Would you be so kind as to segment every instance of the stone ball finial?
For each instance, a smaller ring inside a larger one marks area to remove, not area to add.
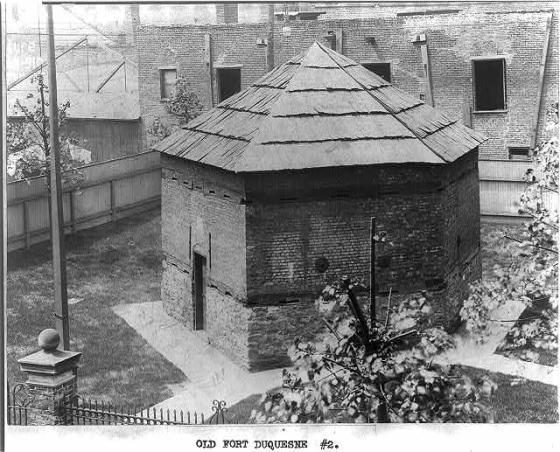
[[[51,352],[57,349],[61,339],[59,334],[56,330],[48,328],[44,330],[39,334],[38,339],[38,344],[43,351],[47,352]]]

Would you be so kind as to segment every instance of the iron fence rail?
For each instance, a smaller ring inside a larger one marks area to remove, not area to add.
[[[203,413],[172,409],[143,408],[132,405],[118,405],[77,395],[70,403],[61,406],[57,416],[64,425],[184,425],[223,424],[228,423],[226,402],[221,400],[214,400],[212,408],[213,414],[206,418]],[[24,383],[18,383],[12,386],[8,386],[7,409],[7,425],[39,425],[49,418],[47,410],[35,406],[35,397],[29,387]]]

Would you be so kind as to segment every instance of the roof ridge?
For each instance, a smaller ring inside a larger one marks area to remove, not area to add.
[[[395,135],[391,136],[380,136],[382,137],[374,136],[348,137],[342,138],[331,138],[317,139],[302,141],[298,140],[290,141],[281,141],[273,140],[265,142],[257,143],[262,145],[279,144],[283,145],[288,144],[307,144],[314,143],[337,142],[344,142],[365,141],[390,140],[394,140],[415,139],[416,137],[404,135]]]
[[[330,54],[320,43],[317,43],[319,47],[334,63],[359,85],[372,97],[377,101],[398,121],[407,129],[419,140],[432,152],[438,157],[445,161],[449,161],[441,155],[430,146],[424,142],[424,141],[413,129],[409,127],[406,123],[396,116],[396,113],[392,112],[388,105],[372,93],[359,81],[345,70]]]

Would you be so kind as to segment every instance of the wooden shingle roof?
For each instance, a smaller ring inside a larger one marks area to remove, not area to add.
[[[155,145],[154,150],[171,155],[236,172],[257,172],[340,166],[415,163],[445,164],[453,161],[478,146],[486,138],[415,98],[405,93],[350,59],[316,42],[310,48],[267,74],[246,89],[222,102],[216,107],[193,120],[181,129]]]

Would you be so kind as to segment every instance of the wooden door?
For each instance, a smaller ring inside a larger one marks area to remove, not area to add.
[[[193,284],[194,314],[194,330],[204,330],[205,311],[204,313],[205,286],[206,258],[200,254],[194,253],[193,266]]]

